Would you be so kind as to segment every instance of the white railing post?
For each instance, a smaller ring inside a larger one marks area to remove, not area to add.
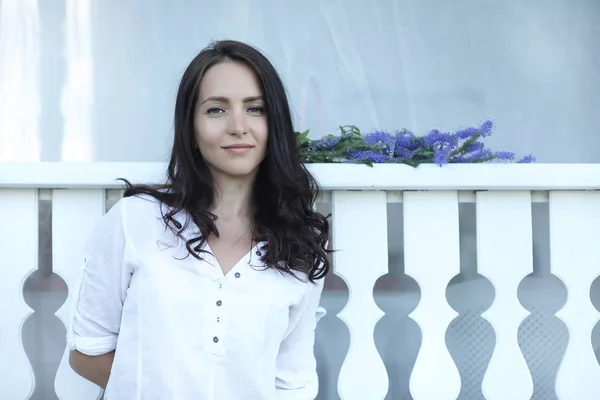
[[[349,290],[349,301],[339,315],[350,330],[350,347],[341,369],[338,382],[338,391],[342,400],[384,400],[388,390],[388,375],[384,364],[376,348],[374,340],[374,330],[377,323],[384,314],[377,306],[373,297],[373,291],[376,280],[388,272],[387,229],[387,210],[386,193],[382,191],[348,192],[334,191],[332,195],[333,209],[333,240],[335,272],[346,282]]]
[[[590,288],[593,281],[600,273],[600,249],[598,242],[600,235],[600,192],[550,192],[550,221],[551,265],[552,273],[561,279],[567,288],[567,300],[564,307],[555,314],[568,326],[569,340],[564,357],[559,367],[555,385],[556,393],[560,400],[583,399],[594,399],[600,397],[600,367],[594,353],[591,340],[591,333],[599,318],[598,312],[593,306],[590,299]]]
[[[22,341],[22,328],[25,321],[31,314],[33,310],[24,302],[23,291],[23,285],[28,276],[37,268],[38,260],[38,202],[37,189],[0,189],[0,305],[2,305],[2,313],[0,320],[0,399],[27,399],[33,393],[35,380],[31,365],[25,353]]]
[[[454,276],[460,273],[460,256],[458,200],[457,192],[451,191],[443,192],[404,192],[404,223],[405,269],[406,274],[416,279],[421,291],[420,301],[415,310],[409,315],[418,323],[422,333],[421,345],[410,380],[410,392],[415,400],[456,400],[460,392],[461,384],[458,370],[448,351],[445,340],[446,331],[451,321],[458,315],[448,304],[446,298],[446,289],[449,282]]]
[[[68,298],[56,313],[66,327],[70,327],[71,300],[76,289],[76,282],[82,272],[86,242],[95,224],[104,213],[105,207],[105,190],[87,190],[67,189],[67,190],[53,190],[52,213],[52,235],[53,271],[60,276],[66,282],[68,289]],[[55,379],[55,391],[60,400],[96,399],[99,395],[100,388],[76,374],[71,368],[68,361],[70,349],[66,348]]]
[[[529,314],[519,302],[517,291],[520,283],[533,269],[533,250],[531,200],[531,195],[529,191],[515,192],[477,192],[477,258],[478,272],[490,280],[495,289],[495,298],[490,308],[483,313],[482,317],[489,321],[495,332],[495,345],[491,359],[482,383],[482,393],[487,400],[530,400],[533,393],[533,384],[530,372],[518,343],[518,330],[521,323]]]

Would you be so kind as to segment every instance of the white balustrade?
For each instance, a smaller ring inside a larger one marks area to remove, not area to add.
[[[447,349],[445,341],[446,331],[450,323],[458,314],[448,304],[446,298],[446,289],[450,280],[460,272],[458,198],[456,191],[438,192],[404,192],[404,227],[405,273],[417,280],[421,291],[420,301],[417,307],[410,315],[420,326],[422,334],[422,343],[410,378],[410,392],[415,400],[456,400],[461,388],[459,372]]]
[[[376,306],[373,296],[373,288],[377,279],[388,272],[387,229],[387,212],[386,193],[382,191],[360,192],[341,192],[335,191],[332,196],[333,208],[333,248],[338,251],[334,253],[335,272],[347,283],[349,290],[349,300],[344,309],[339,313],[339,317],[346,323],[350,332],[350,347],[341,369],[338,381],[338,391],[342,400],[384,399],[388,389],[388,379],[385,367],[375,345],[374,338],[375,326],[384,313]]]
[[[569,329],[569,341],[556,378],[555,390],[559,400],[593,399],[600,390],[600,369],[592,346],[591,335],[600,317],[590,298],[590,286],[600,273],[600,193],[590,189],[600,189],[600,167],[596,165],[481,165],[413,168],[404,166],[312,165],[308,166],[326,190],[332,190],[334,267],[336,273],[346,282],[349,292],[348,302],[338,316],[346,325],[350,334],[350,345],[338,376],[334,376],[340,398],[378,400],[387,398],[391,382],[374,340],[374,333],[383,313],[375,303],[373,290],[378,279],[388,273],[388,202],[402,202],[404,209],[403,225],[405,270],[420,286],[420,301],[410,316],[418,325],[422,334],[422,342],[410,378],[409,388],[414,400],[456,400],[461,390],[461,377],[444,341],[449,325],[458,315],[446,300],[447,284],[460,272],[459,201],[476,202],[478,271],[492,283],[496,292],[491,307],[482,314],[495,330],[495,346],[480,389],[487,400],[530,399],[535,386],[517,339],[519,326],[529,314],[519,302],[517,290],[524,277],[533,272],[531,202],[549,201],[551,250],[551,271],[565,283],[568,293],[566,303],[556,314]],[[34,373],[23,347],[23,327],[33,310],[25,303],[23,286],[27,278],[38,267],[38,189],[52,189],[52,270],[65,281],[69,289],[69,297],[55,314],[65,325],[69,324],[70,300],[83,264],[85,244],[92,227],[105,211],[106,189],[121,187],[115,178],[123,176],[135,182],[160,182],[165,164],[151,163],[62,164],[58,163],[0,164],[0,340],[0,399],[27,399],[36,387]],[[68,349],[65,349],[55,380],[55,392],[60,399],[97,399],[100,389],[76,375],[68,364]]]
[[[65,190],[54,190],[52,201],[52,236],[53,271],[57,274],[66,282],[69,289],[67,300],[56,313],[66,327],[70,325],[69,317],[71,310],[71,301],[76,283],[80,276],[84,265],[85,250],[86,242],[95,224],[105,211],[105,191],[97,189],[84,190],[69,189]],[[58,397],[62,400],[96,399],[100,393],[100,388],[77,375],[70,367],[68,362],[69,350],[66,348],[55,379],[55,390]]]
[[[533,393],[533,383],[529,369],[519,346],[517,334],[520,324],[529,314],[520,303],[516,292],[522,280],[533,271],[532,219],[531,206],[531,196],[529,192],[478,192],[477,197],[477,264],[479,273],[491,281],[495,290],[495,298],[492,306],[481,315],[494,327],[496,341],[494,351],[484,378],[482,388],[484,397],[488,400],[530,400]]]
[[[591,340],[591,333],[599,318],[599,314],[590,301],[590,287],[593,281],[600,273],[600,192],[550,192],[550,219],[551,265],[552,272],[561,279],[567,288],[568,295],[566,305],[555,314],[567,325],[570,339],[556,378],[556,391],[560,400],[583,399],[594,399],[600,397],[600,367],[594,353]]]
[[[0,304],[2,312],[0,322],[0,399],[27,399],[34,390],[34,375],[29,361],[25,353],[21,338],[21,331],[24,323],[33,310],[24,302],[23,293],[23,285],[28,276],[37,269],[38,259],[38,191],[34,189],[13,190],[9,189],[0,189]]]

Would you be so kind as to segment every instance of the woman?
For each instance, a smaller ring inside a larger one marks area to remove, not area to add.
[[[105,400],[154,399],[213,399],[217,400],[314,399],[319,389],[313,348],[315,325],[322,314],[318,306],[325,276],[329,269],[326,246],[329,230],[327,219],[312,209],[319,187],[301,162],[284,87],[273,66],[258,50],[237,41],[219,41],[201,51],[190,64],[182,77],[175,104],[174,142],[166,184],[159,187],[127,184],[125,195],[98,223],[88,244],[86,261],[80,284],[74,294],[72,323],[67,336],[71,351],[70,364],[78,374],[106,389]]]

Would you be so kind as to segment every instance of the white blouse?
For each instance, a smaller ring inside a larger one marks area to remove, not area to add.
[[[259,254],[265,243],[258,244],[224,276],[213,256],[202,252],[203,262],[188,255],[183,242],[166,229],[160,213],[160,203],[147,196],[122,198],[97,224],[89,241],[83,272],[73,295],[71,324],[66,334],[69,348],[88,355],[101,355],[116,349],[114,361],[104,400],[235,400],[313,400],[318,394],[318,381],[313,347],[316,323],[325,311],[318,306],[323,286],[322,278],[316,285],[264,267]],[[195,234],[188,230],[184,237]],[[176,217],[183,223],[185,218]]]

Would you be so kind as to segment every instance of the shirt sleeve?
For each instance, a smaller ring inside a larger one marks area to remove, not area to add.
[[[290,317],[290,328],[289,333],[281,343],[276,364],[276,387],[278,400],[310,400],[316,398],[319,386],[314,352],[315,330],[317,322],[326,312],[319,305],[325,279],[319,279],[315,284],[308,282],[309,287],[300,303],[291,310]]]
[[[83,268],[78,280],[73,289],[73,295],[71,302],[70,324],[67,328],[67,344],[71,350],[76,350],[86,355],[95,356],[108,353],[116,349],[117,339],[119,333],[124,300],[132,272],[131,264],[127,260],[129,249],[126,239],[124,217],[124,200],[120,200],[103,216],[94,228],[86,246],[86,255]]]

